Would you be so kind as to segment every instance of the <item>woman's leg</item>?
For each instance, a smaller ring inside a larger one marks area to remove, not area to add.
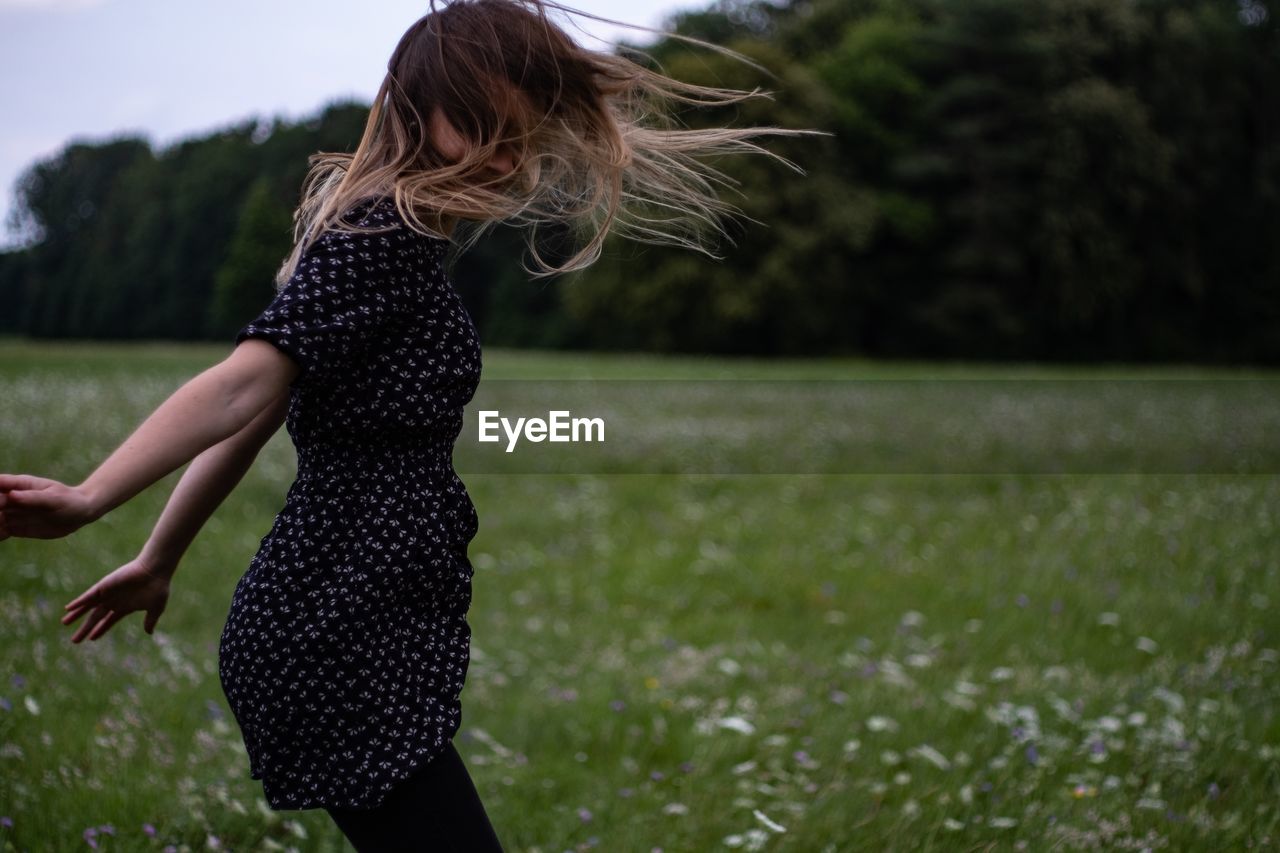
[[[359,853],[397,853],[402,850],[420,853],[502,853],[502,848],[462,758],[450,741],[444,751],[416,773],[394,787],[380,806],[369,810],[330,808],[326,810]]]

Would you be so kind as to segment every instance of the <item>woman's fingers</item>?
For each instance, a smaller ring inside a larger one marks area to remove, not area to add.
[[[25,490],[39,488],[48,482],[43,478],[35,477],[28,475],[0,474],[0,491]]]
[[[71,643],[79,643],[88,635],[102,618],[110,611],[105,607],[100,606],[95,608],[86,620],[71,638]]]
[[[99,593],[99,587],[95,584],[75,599],[66,605],[64,609],[70,610],[79,607],[96,599]]]
[[[97,627],[90,633],[88,639],[94,641],[98,639],[103,635],[117,622],[127,614],[114,611],[108,611],[107,617],[99,622]]]

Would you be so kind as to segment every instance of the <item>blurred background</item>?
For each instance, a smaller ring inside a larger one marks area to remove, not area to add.
[[[453,270],[487,346],[774,355],[1274,363],[1280,359],[1280,67],[1276,17],[1261,0],[1046,0],[809,0],[781,3],[725,0],[709,5],[609,5],[600,0],[582,10],[708,39],[748,54],[776,77],[705,50],[580,18],[583,39],[621,39],[645,49],[671,74],[700,83],[769,89],[775,96],[730,111],[685,113],[686,123],[770,124],[826,130],[831,137],[765,142],[807,171],[802,177],[762,158],[728,158],[719,166],[739,183],[741,211],[719,263],[684,251],[610,243],[601,262],[582,275],[531,284],[519,268],[520,235],[500,228]],[[50,338],[226,340],[270,299],[272,275],[291,245],[290,220],[310,152],[354,149],[394,40],[420,11],[413,4],[386,3],[356,16],[337,6],[280,2],[261,12],[233,3],[213,14],[169,3],[7,1],[3,7],[3,58],[8,248],[0,257],[0,334]]]

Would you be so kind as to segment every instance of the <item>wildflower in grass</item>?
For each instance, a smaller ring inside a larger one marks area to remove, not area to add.
[[[661,770],[655,770],[650,772],[650,778],[654,781],[661,781],[665,779],[665,775]]]
[[[756,851],[761,849],[767,841],[769,836],[765,831],[757,828],[753,828],[741,834],[736,834],[725,837],[722,842],[727,846],[734,848],[741,847],[748,851]]]
[[[1082,784],[1076,784],[1073,788],[1071,793],[1074,798],[1078,799],[1096,797],[1099,790],[1095,786]]]
[[[1156,654],[1158,650],[1158,644],[1153,639],[1143,636],[1139,636],[1135,643],[1135,647],[1139,650],[1149,654]]]
[[[644,679],[644,686],[649,690],[657,689],[659,685],[659,680],[653,676],[649,676]]]
[[[589,822],[593,819],[593,815],[591,811],[584,807],[580,807],[577,812],[577,814],[581,822],[585,823]]]
[[[777,833],[783,833],[787,831],[785,827],[772,820],[759,809],[753,809],[753,815],[770,830]]]
[[[98,825],[98,833],[114,836],[115,834],[115,829],[113,825],[109,824]]]
[[[688,813],[688,807],[682,803],[676,802],[666,804],[663,808],[664,814],[680,815],[684,815]]]
[[[958,831],[964,828],[964,824],[960,821],[950,818],[945,818],[942,824],[944,828],[950,831]]]
[[[988,822],[988,825],[994,828],[1010,828],[1017,825],[1017,820],[1013,818],[1000,816],[991,818]]]
[[[1113,627],[1118,625],[1120,621],[1120,617],[1118,613],[1112,612],[1104,612],[1099,614],[1097,621],[1099,625],[1104,626]]]
[[[0,708],[6,712],[12,711],[12,705],[8,699],[0,696]]]
[[[40,711],[40,707],[36,699],[32,695],[27,695],[24,699],[24,705],[31,715],[39,715]]]
[[[210,850],[218,850],[222,849],[222,842],[218,837],[212,834],[208,834],[206,840],[206,848]]]
[[[902,814],[908,819],[913,819],[921,813],[921,808],[918,802],[914,799],[909,799],[902,805]]]
[[[685,761],[687,762],[682,762],[679,766],[680,770],[685,773],[691,773],[695,769],[695,765],[691,762]]]
[[[1210,782],[1207,788],[1207,795],[1210,800],[1217,800],[1220,794],[1220,788],[1216,782]]]
[[[96,839],[97,833],[97,829],[94,827],[89,827],[84,830],[82,837],[91,849],[98,849],[98,844]]]
[[[867,719],[866,724],[868,730],[876,732],[891,731],[897,731],[900,725],[893,719],[883,716],[876,715]]]
[[[933,764],[940,769],[947,770],[951,767],[951,763],[945,756],[932,746],[927,744],[922,744],[909,750],[910,753],[918,756]]]
[[[8,816],[0,816],[0,827],[7,829],[12,828],[14,824],[12,819]]]
[[[145,834],[150,837],[154,837],[156,834],[156,830],[154,826],[150,823],[145,823],[142,825],[142,829]]]
[[[618,796],[625,798],[630,798],[634,793],[634,789],[630,787],[623,787],[618,790]]]
[[[718,725],[722,728],[726,728],[748,735],[755,733],[755,726],[740,716],[731,716],[719,720]]]
[[[613,699],[609,705],[610,709],[616,712],[620,712],[626,708],[626,704],[623,700],[617,699]]]
[[[14,674],[11,679],[11,682],[14,687],[21,690],[26,684],[26,678],[20,674]]]
[[[1035,744],[1028,744],[1025,751],[1025,756],[1028,763],[1034,765],[1038,763],[1039,757]]]

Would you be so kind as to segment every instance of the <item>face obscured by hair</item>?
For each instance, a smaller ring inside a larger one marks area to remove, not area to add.
[[[464,156],[467,150],[467,141],[455,126],[449,121],[440,107],[436,106],[431,111],[428,127],[428,134],[437,151],[450,162],[456,162]],[[515,165],[513,154],[507,146],[500,146],[487,163],[487,167],[501,175],[507,175],[514,171]]]

